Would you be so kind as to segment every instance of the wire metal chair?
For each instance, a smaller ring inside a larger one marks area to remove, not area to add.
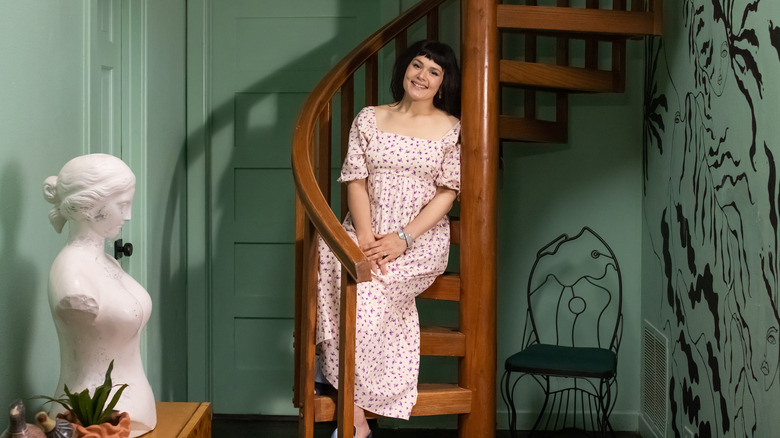
[[[512,438],[517,438],[517,418],[514,395],[518,384],[523,377],[531,375],[544,392],[545,398],[530,436],[540,431],[555,432],[573,430],[603,436],[608,432],[614,436],[614,431],[609,421],[617,394],[616,376],[618,352],[622,336],[622,278],[617,259],[608,244],[589,227],[585,227],[573,237],[562,234],[540,249],[530,273],[527,292],[527,308],[522,350],[505,359],[505,371],[501,380],[501,393],[509,412],[509,427]]]

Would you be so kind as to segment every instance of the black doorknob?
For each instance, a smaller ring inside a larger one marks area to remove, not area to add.
[[[131,256],[133,252],[133,246],[130,242],[123,244],[123,239],[119,239],[114,242],[114,255],[115,259],[119,260],[124,256]]]

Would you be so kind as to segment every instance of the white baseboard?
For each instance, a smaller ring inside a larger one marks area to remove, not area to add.
[[[640,415],[639,418],[639,431],[641,436],[645,438],[664,438],[658,434],[655,427],[653,427],[649,424],[644,416]]]
[[[408,421],[386,418],[382,418],[379,420],[383,427],[392,428],[411,428],[434,429],[452,429],[457,428],[457,420],[455,416],[448,416],[419,417],[415,417]],[[610,417],[610,421],[615,431],[624,432],[634,432],[641,431],[640,427],[639,412],[613,412]],[[518,412],[517,419],[517,430],[530,430],[537,418],[537,413],[528,411],[526,412]],[[508,413],[505,411],[499,411],[496,418],[497,422],[497,430],[508,430]],[[641,436],[649,438],[655,436],[652,434],[643,434]]]
[[[615,431],[629,431],[634,432],[639,430],[639,412],[623,412],[613,411],[610,417],[610,421]],[[525,411],[517,413],[517,430],[530,430],[533,426],[538,416],[538,412]],[[505,411],[499,411],[497,414],[497,429],[508,429],[508,424],[509,414]]]

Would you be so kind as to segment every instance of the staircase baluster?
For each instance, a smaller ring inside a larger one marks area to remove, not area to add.
[[[538,60],[538,55],[537,51],[538,45],[538,41],[537,34],[531,30],[524,33],[524,44],[525,48],[524,61],[531,63],[536,63]],[[524,111],[523,116],[529,120],[536,120],[537,118],[536,110],[537,100],[537,91],[533,88],[529,87],[525,87],[523,92],[524,98]],[[537,6],[537,0],[527,0],[526,4],[532,6]]]
[[[318,166],[318,177],[319,187],[329,204],[331,203],[331,153],[332,149],[331,145],[332,121],[331,103],[328,103],[322,111],[318,120],[318,133],[319,147],[317,148]]]
[[[339,433],[337,438],[353,438],[354,412],[355,349],[356,324],[357,284],[346,270],[342,270],[342,285],[340,303],[339,350],[339,374],[337,420]]]
[[[378,55],[375,53],[369,57],[365,64],[365,102],[366,106],[374,106],[378,105]]]
[[[341,105],[340,118],[340,161],[342,163],[347,153],[349,133],[354,115],[354,75],[350,74],[348,78],[341,87],[341,97],[340,101]],[[346,184],[341,184],[341,218],[344,218],[348,211]]]
[[[427,39],[432,40],[439,40],[439,8],[437,7],[427,14],[426,19],[426,35]]]
[[[406,29],[405,29],[397,35],[395,39],[395,55],[398,56],[405,51],[408,46],[408,34]]]

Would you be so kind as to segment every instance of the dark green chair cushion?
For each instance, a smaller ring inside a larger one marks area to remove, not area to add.
[[[617,361],[615,353],[609,349],[597,348],[571,347],[543,344],[534,344],[508,358],[505,363],[505,371],[558,376],[606,378],[615,374]]]

